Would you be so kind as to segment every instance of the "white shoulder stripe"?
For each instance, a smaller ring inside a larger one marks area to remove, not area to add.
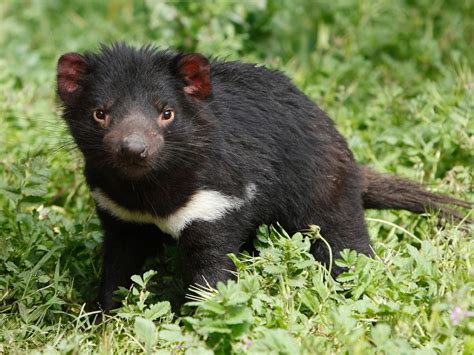
[[[139,211],[135,211],[127,209],[121,206],[107,196],[100,188],[97,188],[92,191],[92,195],[94,198],[98,206],[105,210],[109,212],[113,215],[125,221],[139,223],[150,223],[155,224],[156,218],[151,215],[147,213],[143,213]]]
[[[213,190],[200,190],[193,194],[187,203],[172,214],[165,217],[156,217],[149,213],[144,213],[134,210],[129,210],[119,205],[104,193],[101,189],[97,188],[92,191],[92,195],[99,206],[122,220],[137,223],[148,223],[157,225],[164,233],[170,234],[173,238],[178,239],[181,233],[187,225],[197,220],[208,221],[213,221],[221,218],[230,211],[239,209],[247,202],[251,201],[255,196],[256,192],[256,188],[255,184],[249,184],[246,189],[246,194],[244,198],[229,196]]]

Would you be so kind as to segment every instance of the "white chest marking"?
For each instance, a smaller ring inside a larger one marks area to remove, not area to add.
[[[209,221],[213,221],[221,218],[227,213],[231,211],[240,209],[245,203],[250,201],[255,197],[256,191],[256,185],[251,183],[246,188],[246,194],[244,198],[229,196],[213,190],[200,190],[193,194],[188,202],[182,207],[173,213],[165,217],[158,217],[151,214],[127,209],[119,205],[105,194],[101,189],[97,188],[92,191],[92,195],[99,206],[122,220],[137,223],[144,223],[155,224],[165,233],[170,234],[173,238],[178,239],[181,233],[187,225],[196,220]]]

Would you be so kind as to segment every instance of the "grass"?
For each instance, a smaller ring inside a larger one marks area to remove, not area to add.
[[[233,256],[238,269],[239,281],[217,286],[217,290],[199,289],[190,292],[192,301],[179,311],[171,305],[181,285],[173,276],[175,250],[171,247],[165,260],[152,262],[148,267],[155,270],[133,278],[134,287],[121,292],[125,306],[99,326],[92,323],[86,305],[94,299],[99,274],[100,228],[83,176],[80,153],[71,146],[54,98],[55,62],[63,52],[98,48],[98,43],[122,40],[136,44],[151,43],[233,59],[256,62],[284,71],[308,95],[332,116],[360,162],[382,171],[399,174],[428,185],[430,189],[472,200],[472,168],[474,164],[474,73],[474,3],[470,0],[456,2],[415,0],[280,1],[146,2],[112,1],[63,2],[50,0],[1,2],[0,13],[0,353],[107,353],[111,352],[218,353],[474,353],[473,281],[474,245],[472,227],[462,224],[439,229],[434,215],[415,216],[405,212],[367,212],[367,221],[376,255],[372,260],[348,251],[338,263],[350,269],[335,281],[308,254],[310,240],[320,237],[317,227],[290,237],[277,226],[259,228],[258,239],[259,257]]]

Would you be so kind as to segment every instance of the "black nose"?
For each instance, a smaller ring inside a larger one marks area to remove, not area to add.
[[[148,149],[143,137],[133,134],[132,135],[125,137],[122,142],[121,149],[121,154],[130,159],[143,159],[147,157]]]

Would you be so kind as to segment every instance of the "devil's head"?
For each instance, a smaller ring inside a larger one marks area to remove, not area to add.
[[[102,47],[99,53],[68,53],[59,58],[57,68],[57,90],[64,107],[64,115],[73,137],[85,157],[87,164],[92,165],[108,174],[118,174],[125,178],[138,179],[153,171],[162,171],[196,163],[203,158],[210,127],[212,123],[206,108],[212,100],[209,61],[200,54],[176,54],[147,47],[137,49],[121,44],[117,44],[110,47]]]

